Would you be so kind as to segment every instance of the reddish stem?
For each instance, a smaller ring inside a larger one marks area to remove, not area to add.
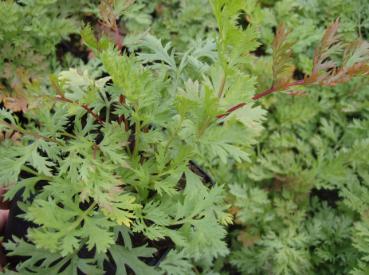
[[[231,113],[235,111],[240,108],[241,108],[247,104],[245,103],[240,103],[236,105],[227,110],[226,113],[225,113],[215,116],[219,119],[225,117]]]
[[[104,125],[104,121],[90,108],[85,104],[82,104],[81,107],[84,108],[87,112],[91,114],[100,125]]]
[[[272,87],[262,92],[257,94],[252,97],[253,100],[257,100],[263,97],[273,93],[281,90],[285,90],[291,87],[296,86],[307,84],[305,82],[305,80],[299,80],[287,84],[282,87]],[[241,108],[247,104],[245,103],[240,103],[234,106],[229,109],[224,113],[216,116],[219,119],[223,118],[227,116],[233,112]]]
[[[59,94],[56,98],[59,100],[73,104],[75,104],[83,108],[90,114],[91,114],[100,125],[104,125],[104,121],[86,104],[80,104],[64,97],[63,95]]]
[[[119,51],[120,53],[123,47],[123,38],[117,25],[114,30],[114,36],[115,44]]]
[[[292,82],[287,84],[282,87],[277,87],[279,88],[273,87],[271,87],[271,88],[264,91],[253,96],[252,98],[253,100],[257,100],[263,97],[273,93],[277,91],[284,90],[285,90],[291,87],[305,84],[304,80],[297,80],[299,81]]]
[[[77,102],[75,102],[65,97],[62,90],[61,89],[55,79],[51,78],[51,84],[52,86],[55,90],[57,94],[56,99],[59,100],[73,104],[77,105],[83,108],[94,117],[97,122],[101,125],[104,125],[104,121],[90,108],[89,108],[87,104],[82,104],[82,105]]]

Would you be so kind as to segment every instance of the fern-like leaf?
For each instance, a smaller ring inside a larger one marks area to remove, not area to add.
[[[291,80],[294,69],[294,66],[292,60],[292,47],[294,42],[288,40],[288,36],[289,32],[286,29],[284,23],[278,27],[272,46],[273,50],[273,87],[281,87],[289,81]]]

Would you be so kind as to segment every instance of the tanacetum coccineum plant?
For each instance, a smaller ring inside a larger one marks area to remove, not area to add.
[[[330,58],[342,49],[336,35],[337,21],[328,28],[316,53],[312,73],[298,83],[292,79],[291,46],[283,26],[278,29],[273,47],[273,87],[263,92],[256,92],[257,79],[245,69],[254,60],[251,53],[259,46],[257,29],[251,25],[243,29],[236,19],[248,6],[241,0],[214,0],[210,2],[219,30],[212,39],[202,40],[184,52],[176,52],[169,43],[163,45],[159,38],[146,34],[123,53],[104,38],[96,39],[88,26],[80,34],[97,59],[89,64],[63,71],[51,77],[49,90],[39,92],[34,103],[38,107],[27,111],[21,121],[10,109],[2,108],[0,114],[0,125],[4,136],[0,148],[0,183],[9,190],[5,197],[10,200],[20,193],[23,200],[18,205],[24,213],[19,217],[33,224],[23,238],[15,236],[4,244],[9,256],[22,256],[26,259],[12,268],[21,274],[104,274],[110,264],[116,274],[174,274],[211,273],[217,258],[225,256],[230,252],[225,242],[226,226],[232,222],[232,216],[227,210],[225,183],[210,175],[212,171],[251,161],[252,148],[261,132],[265,111],[252,102],[271,93],[288,90],[294,86],[311,85],[333,85],[367,74],[367,43],[360,41],[349,44],[339,64]],[[152,266],[148,258],[161,258],[160,243],[163,239],[171,243],[172,248],[159,266]],[[81,251],[89,251],[89,257],[81,257]]]

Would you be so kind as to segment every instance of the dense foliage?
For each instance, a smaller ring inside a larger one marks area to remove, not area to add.
[[[264,1],[242,0],[174,0],[78,1],[77,6],[62,0],[0,1],[3,22],[0,26],[0,70],[2,74],[0,122],[0,184],[9,190],[4,197],[10,201],[20,194],[23,199],[17,203],[24,213],[20,217],[31,224],[26,236],[15,236],[4,244],[9,256],[26,257],[16,266],[8,266],[10,274],[104,274],[109,263],[113,265],[116,274],[325,274],[368,274],[369,268],[369,159],[369,125],[368,100],[369,44],[365,41],[369,31],[369,8],[365,1],[355,0],[348,6],[347,1],[301,0]],[[82,256],[81,251],[89,251],[88,257]]]

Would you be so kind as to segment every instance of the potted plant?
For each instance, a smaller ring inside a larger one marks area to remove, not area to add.
[[[22,119],[3,107],[0,112],[0,126],[2,131],[17,138],[4,140],[0,147],[0,183],[8,189],[5,198],[13,201],[12,216],[15,222],[26,221],[27,231],[20,232],[17,237],[11,222],[8,227],[8,238],[4,245],[8,255],[16,264],[8,266],[21,274],[153,274],[157,273],[184,274],[208,270],[216,257],[224,256],[229,252],[224,239],[226,234],[225,225],[232,223],[232,215],[228,212],[223,184],[212,178],[208,172],[231,163],[249,161],[249,149],[257,140],[265,112],[253,102],[272,93],[306,85],[334,85],[348,80],[354,76],[368,73],[368,65],[362,61],[362,55],[367,53],[367,43],[362,41],[350,45],[341,65],[329,59],[332,48],[336,49],[338,20],[328,28],[316,53],[312,73],[299,81],[292,80],[291,43],[284,27],[279,26],[273,45],[273,85],[265,91],[256,92],[256,80],[246,68],[254,60],[250,53],[259,47],[256,28],[251,25],[244,29],[236,19],[240,12],[247,8],[241,0],[212,0],[211,4],[219,29],[212,39],[201,41],[182,53],[176,53],[169,43],[164,46],[159,39],[146,34],[127,46],[123,53],[105,38],[96,39],[91,29],[87,26],[81,33],[84,41],[97,59],[85,65],[64,71],[50,77],[50,89],[32,94],[34,108],[29,109]]]

